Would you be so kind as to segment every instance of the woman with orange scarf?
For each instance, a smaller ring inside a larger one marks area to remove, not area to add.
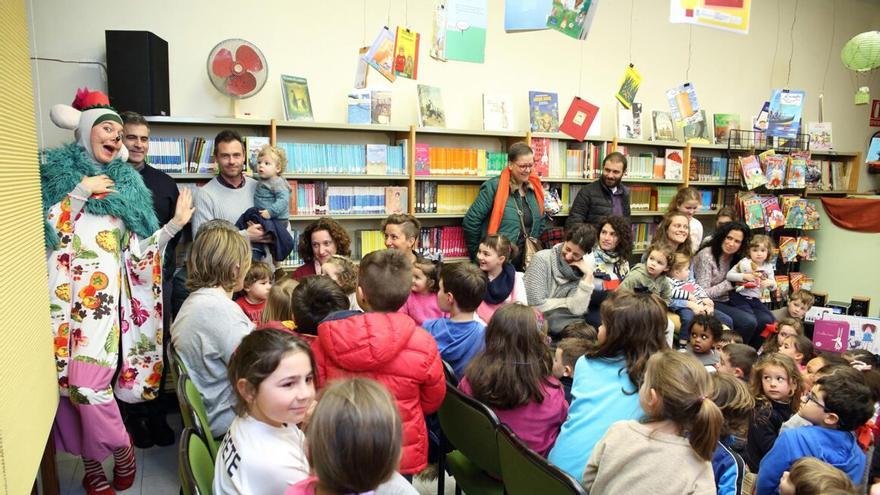
[[[493,177],[482,184],[478,196],[465,215],[462,224],[469,253],[471,259],[475,261],[481,238],[487,234],[500,234],[515,242],[519,248],[519,255],[511,261],[518,271],[523,271],[523,256],[526,238],[531,237],[538,238],[543,230],[544,212],[544,194],[539,177],[533,173],[534,159],[534,152],[525,142],[519,142],[511,145],[508,151],[508,165],[498,177]]]

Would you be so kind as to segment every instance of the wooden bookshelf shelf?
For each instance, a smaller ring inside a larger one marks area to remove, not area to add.
[[[551,139],[569,141],[579,141],[572,137],[563,133],[530,132],[530,138],[536,138]],[[584,140],[578,142],[591,142],[595,143],[600,142],[609,142],[613,140],[611,138],[600,136],[586,136]]]
[[[169,173],[168,175],[175,180],[209,180],[214,178],[217,174],[209,173]]]
[[[684,180],[667,179],[645,178],[634,178],[624,177],[622,182],[629,183],[659,184],[665,184],[680,185],[684,183]]]
[[[805,194],[809,196],[837,195],[845,195],[856,194],[858,191],[848,190],[842,190],[820,191],[811,191],[807,190]]]
[[[686,143],[678,141],[660,141],[642,140],[622,138],[616,139],[616,144],[628,145],[647,146],[674,148],[684,149],[687,145]]]
[[[349,131],[388,132],[409,132],[410,126],[381,125],[377,124],[355,124],[314,122],[300,121],[292,121],[276,120],[275,124],[277,128],[294,129],[340,130]]]
[[[416,213],[412,214],[417,218],[422,219],[449,218],[462,218],[466,212],[459,213]]]
[[[450,181],[483,182],[491,178],[487,176],[478,176],[456,175],[417,175],[413,178],[417,181]]]
[[[444,257],[442,261],[445,262],[453,263],[466,262],[470,261],[470,257]]]
[[[727,184],[727,182],[723,180],[719,180],[717,181],[689,181],[688,184],[690,186],[726,186],[728,185],[738,187],[740,184]]]
[[[321,218],[331,217],[335,220],[362,220],[377,219],[379,220],[384,219],[389,215],[385,214],[345,214],[347,215],[339,214],[329,214],[325,215],[292,215],[288,218],[291,222],[298,221],[312,221]]]
[[[719,209],[715,209],[711,210],[707,210],[699,211],[694,214],[697,216],[710,216],[717,215]]]
[[[205,125],[228,126],[271,126],[271,120],[267,119],[226,118],[222,117],[213,118],[209,117],[175,117],[153,116],[147,116],[144,120],[152,124],[189,125]]]
[[[504,137],[521,138],[525,141],[527,134],[525,131],[486,131],[478,130],[456,129],[425,127],[417,127],[415,130],[416,134],[458,135],[461,136],[486,137]]]
[[[656,211],[631,211],[631,216],[663,216],[666,212]]]
[[[564,183],[590,183],[595,181],[598,179],[576,178],[554,177],[542,177],[541,180],[544,183],[551,183],[555,182]]]
[[[381,181],[394,180],[396,181],[409,180],[409,175],[373,175],[359,174],[355,175],[337,174],[301,174],[293,172],[295,173],[285,173],[281,175],[286,179],[299,180],[377,180]]]

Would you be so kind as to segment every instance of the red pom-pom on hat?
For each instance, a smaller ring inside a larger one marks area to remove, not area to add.
[[[110,107],[109,97],[101,91],[91,91],[86,87],[77,90],[76,96],[71,106],[76,109],[82,111],[90,108],[99,107]]]

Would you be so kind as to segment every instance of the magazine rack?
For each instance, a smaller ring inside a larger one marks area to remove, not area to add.
[[[809,149],[809,134],[798,133],[795,138],[783,138],[771,136],[767,136],[766,131],[750,130],[731,129],[728,139],[728,149],[733,150],[759,150],[774,149],[780,153],[789,153],[793,151],[805,151]]]

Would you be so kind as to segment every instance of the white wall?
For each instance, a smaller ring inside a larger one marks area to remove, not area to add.
[[[645,78],[638,96],[647,109],[667,109],[664,91],[687,80],[689,41],[691,54],[689,80],[695,85],[701,105],[711,113],[739,113],[744,122],[756,113],[773,88],[784,86],[807,91],[804,121],[818,120],[818,96],[824,81],[825,119],[833,122],[836,149],[864,152],[871,132],[867,126],[869,107],[852,105],[856,86],[867,83],[842,66],[839,51],[851,36],[880,26],[880,2],[865,0],[800,0],[792,35],[795,0],[754,0],[749,36],[668,23],[668,0],[604,0],[600,5],[589,38],[583,43],[551,31],[508,34],[503,31],[504,0],[488,0],[490,14],[485,64],[434,61],[427,55],[432,19],[432,0],[305,1],[266,0],[259,2],[200,1],[104,2],[93,1],[31,0],[33,53],[38,57],[105,61],[104,29],[149,30],[168,41],[172,114],[176,116],[229,116],[230,104],[208,82],[205,65],[208,53],[219,40],[235,37],[245,38],[260,47],[268,59],[270,78],[262,92],[241,104],[241,110],[266,118],[283,118],[279,74],[290,74],[308,77],[316,122],[345,122],[347,93],[354,78],[357,48],[370,42],[382,25],[406,24],[422,34],[418,82],[442,87],[449,127],[481,129],[481,96],[484,91],[508,92],[516,97],[516,118],[521,129],[527,128],[527,92],[531,89],[557,91],[564,110],[575,93],[605,108],[602,124],[603,135],[614,135],[614,94],[630,56]],[[101,70],[97,67],[41,61],[33,63],[41,145],[52,146],[70,139],[69,132],[56,129],[47,118],[51,104],[71,101],[77,86],[107,89]],[[831,262],[838,273],[857,272],[878,263],[866,256],[857,260],[847,255],[848,237],[832,235],[822,232],[818,267]],[[400,78],[393,85],[393,124],[416,123],[415,82]],[[877,189],[878,180],[861,172],[860,190]],[[370,87],[389,85],[378,73],[370,72]],[[872,88],[875,97],[880,97],[876,74]],[[825,69],[830,46],[831,54],[826,78]],[[631,5],[635,6],[630,34]],[[831,294],[842,299],[853,294]]]

